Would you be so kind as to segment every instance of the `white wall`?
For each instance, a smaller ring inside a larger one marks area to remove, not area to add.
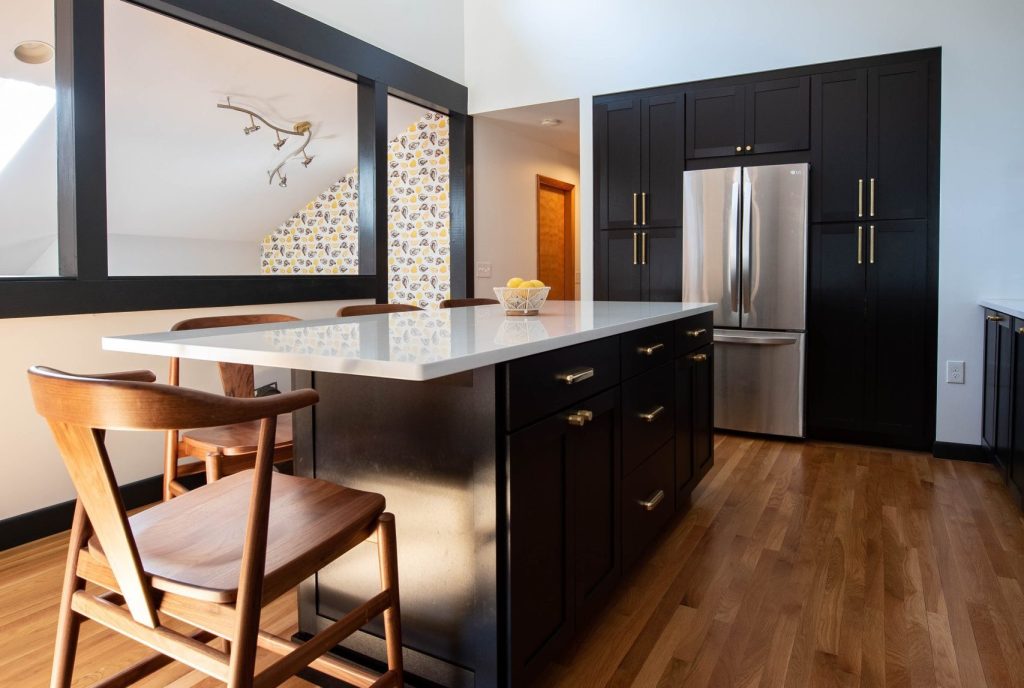
[[[935,46],[942,46],[940,294],[937,440],[978,444],[980,433],[982,365],[982,332],[977,297],[1024,296],[1024,271],[1019,268],[1024,250],[1024,228],[1016,208],[1024,178],[1019,156],[1024,147],[1024,77],[1023,4],[1018,0],[939,0],[931,3],[885,0],[865,0],[855,3],[790,0],[784,3],[742,0],[727,3],[663,0],[643,3],[521,0],[478,0],[466,3],[466,61],[471,113],[574,97],[581,97],[581,159],[584,196],[592,189],[592,135],[589,99],[594,94]],[[582,213],[583,283],[592,282],[592,214]],[[945,385],[940,375],[946,359],[966,360],[966,385]],[[589,197],[581,197],[582,207],[593,207]]]
[[[179,320],[211,314],[272,312],[289,314],[306,319],[333,316],[341,301],[250,306],[231,308],[196,309],[13,319],[0,319],[0,341],[4,342],[0,371],[0,388],[5,390],[0,408],[4,422],[0,427],[0,443],[5,447],[0,457],[0,509],[1,519],[71,499],[74,493],[48,428],[32,407],[25,370],[32,364],[42,364],[72,372],[98,372],[144,368],[155,371],[159,381],[166,381],[167,359],[150,356],[105,352],[100,347],[101,336],[163,331]],[[118,483],[123,484],[162,473],[162,435],[154,432],[134,433],[109,434],[108,446]],[[219,393],[221,387],[214,363],[183,361],[181,384]],[[282,389],[288,389],[289,371],[257,368],[257,386],[277,379]]]
[[[492,278],[475,277],[476,296],[492,297],[492,287],[504,286],[509,277],[535,278],[537,273],[537,174],[547,176],[579,186],[579,160],[577,156],[519,134],[491,119],[482,116],[474,121],[474,230],[475,260],[492,262]],[[577,197],[575,227],[579,226],[580,204]]]

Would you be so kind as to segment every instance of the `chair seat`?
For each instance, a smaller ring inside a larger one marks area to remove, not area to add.
[[[248,470],[221,479],[131,516],[129,522],[138,547],[143,570],[151,577],[153,588],[199,600],[222,603],[233,603],[236,598],[254,471]],[[383,495],[344,487],[330,482],[275,473],[272,478],[271,501],[264,583],[264,590],[282,590],[296,584],[373,532],[377,519],[386,507]],[[104,560],[98,540],[94,537],[89,540],[90,553]]]
[[[181,443],[186,454],[202,458],[207,454],[213,452],[228,456],[255,453],[258,443],[260,420],[243,423],[188,430],[181,434]],[[275,451],[291,448],[293,441],[292,415],[283,415],[278,418],[275,436]]]

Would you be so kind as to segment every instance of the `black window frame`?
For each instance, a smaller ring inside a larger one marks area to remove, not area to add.
[[[387,95],[394,95],[448,115],[450,128],[450,273],[452,298],[471,297],[472,226],[468,207],[471,188],[471,119],[467,113],[467,87],[271,0],[121,0],[358,83],[358,165],[360,184],[358,254],[361,274],[329,276],[286,275],[133,277],[108,275],[104,48],[104,0],[54,0],[57,98],[58,236],[60,277],[13,277],[0,279],[0,318],[244,305],[364,298],[387,301]]]

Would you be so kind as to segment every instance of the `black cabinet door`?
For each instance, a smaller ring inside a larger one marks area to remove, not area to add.
[[[714,414],[713,393],[714,379],[713,366],[714,362],[713,345],[708,345],[686,356],[693,363],[692,382],[692,415],[693,463],[696,479],[702,476],[712,467],[714,454]]]
[[[933,363],[929,356],[927,256],[927,222],[923,220],[876,222],[863,227],[863,257],[867,275],[867,309],[868,323],[866,375],[865,430],[891,446],[927,447],[931,441],[927,435],[928,419],[934,402],[930,394],[930,380],[934,375]],[[817,323],[814,333],[821,333]]]
[[[867,217],[875,219],[906,219],[927,217],[928,153],[928,63],[922,61],[872,68],[869,74],[869,129]]]
[[[569,426],[567,437],[569,464],[570,514],[575,552],[573,557],[572,574],[577,620],[588,619],[606,598],[619,575],[619,518],[621,479],[620,456],[618,435],[619,421],[618,389],[613,389],[572,406],[574,412],[587,411],[593,416],[582,427]]]
[[[747,86],[747,96],[744,152],[749,144],[752,153],[768,153],[809,149],[810,137],[810,76],[761,82]]]
[[[812,203],[813,220],[825,222],[857,220],[862,219],[867,209],[865,205],[868,179],[868,80],[867,69],[851,70],[813,76],[813,129],[816,142],[812,188],[816,202]]]
[[[641,281],[643,288],[642,300],[676,302],[682,300],[682,229],[677,227],[673,228],[645,230],[641,237],[641,261],[644,274]]]
[[[999,340],[996,415],[995,454],[1005,473],[1009,472],[1011,463],[1012,411],[1014,360],[1013,332],[1011,328],[1011,318],[1004,315],[1002,320],[998,321],[998,334]]]
[[[866,326],[866,279],[863,248],[865,227],[855,224],[813,225],[811,236],[811,278],[807,343],[808,427],[812,435],[827,436],[836,432],[860,431],[864,414]]]
[[[598,104],[594,108],[594,150],[597,175],[596,184],[596,197],[598,201],[598,229],[606,229],[632,227],[639,224],[640,194],[642,190],[641,169],[641,107],[639,98],[628,98],[620,101]]]
[[[641,301],[644,297],[645,266],[641,265],[642,232],[638,230],[614,230],[606,232],[594,239],[602,242],[607,260],[604,271],[608,301]]]
[[[675,391],[676,395],[675,410],[676,421],[675,456],[675,509],[681,511],[687,504],[696,473],[696,467],[694,463],[694,419],[693,415],[694,385],[694,371],[696,363],[688,354],[678,358],[675,363]]]
[[[994,454],[996,446],[999,367],[999,317],[1006,317],[992,311],[985,311],[984,342],[985,351],[984,361],[983,420],[982,436],[984,444]]]
[[[735,155],[742,152],[745,138],[744,123],[745,96],[746,88],[742,86],[731,86],[722,88],[706,89],[688,94],[686,113],[687,132],[686,143],[687,158],[702,158]]]
[[[1010,474],[1012,479],[1019,489],[1024,493],[1024,319],[1016,319],[1012,325],[1014,354],[1013,372],[1011,381],[1012,393],[1011,413],[1012,421],[1011,429],[1012,447]]]
[[[682,210],[682,180],[684,164],[684,120],[683,97],[682,93],[642,98],[642,143],[641,225],[649,228],[681,226]]]

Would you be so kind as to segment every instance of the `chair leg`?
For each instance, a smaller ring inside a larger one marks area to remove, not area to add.
[[[210,452],[205,455],[206,475],[206,480],[207,484],[211,483],[221,478],[222,461],[223,455],[219,452]]]
[[[397,675],[396,685],[402,685],[403,666],[399,595],[399,582],[397,558],[397,550],[394,514],[384,513],[379,517],[377,527],[377,542],[382,589],[390,592],[392,598],[388,607],[383,613],[385,640],[389,673],[393,672]]]
[[[77,576],[77,567],[80,550],[85,544],[88,537],[89,524],[80,499],[76,504],[70,537],[58,617],[57,632],[50,684],[51,688],[67,688],[71,686],[80,625],[83,618],[72,610],[71,604],[74,593],[84,588],[84,581]]]

